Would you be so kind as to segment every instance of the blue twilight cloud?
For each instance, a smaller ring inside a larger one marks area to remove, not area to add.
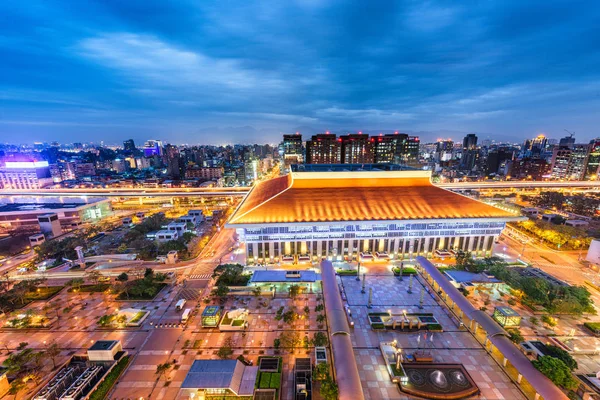
[[[600,119],[600,3],[593,1],[367,1],[302,0],[290,1],[251,1],[49,0],[3,0],[0,9],[0,141],[35,141],[39,140],[120,142],[125,136],[140,140],[152,137],[183,143],[272,142],[279,140],[281,133],[301,129],[307,134],[322,130],[399,130],[419,132],[456,132],[478,132],[484,137],[519,140],[542,132],[559,137],[565,128],[576,131],[580,142],[597,136]]]

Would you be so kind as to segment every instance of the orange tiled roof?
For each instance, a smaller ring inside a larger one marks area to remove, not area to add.
[[[426,219],[479,218],[515,218],[513,214],[453,192],[431,185],[429,178],[421,173],[400,177],[398,173],[393,173],[386,177],[385,173],[367,177],[362,173],[336,173],[324,174],[328,177],[320,180],[314,172],[307,178],[299,176],[311,173],[288,175],[260,183],[252,189],[230,220],[229,224],[250,224],[273,223],[354,221]]]

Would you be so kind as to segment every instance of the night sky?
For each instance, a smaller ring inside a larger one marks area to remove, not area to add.
[[[398,130],[420,134],[426,141],[441,137],[461,138],[465,133],[476,132],[482,138],[517,141],[543,133],[556,138],[566,135],[565,129],[575,132],[579,143],[600,135],[600,1],[479,0],[475,1],[367,1],[275,0],[271,1],[147,0],[1,0],[0,5],[0,142],[50,141],[119,143],[128,137],[140,142],[151,137],[173,143],[205,144],[278,142],[283,132],[352,131],[377,132]]]

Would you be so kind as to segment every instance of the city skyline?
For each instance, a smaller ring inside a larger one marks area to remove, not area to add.
[[[586,7],[586,2],[545,4],[509,2],[447,6],[435,2],[353,6],[326,2],[305,2],[293,5],[247,3],[241,6],[151,2],[120,4],[88,3],[68,4],[59,0],[29,3],[27,8],[14,2],[0,4],[0,10],[6,17],[0,47],[3,56],[0,113],[0,136],[3,142],[18,136],[34,141],[85,142],[101,137],[104,141],[119,143],[125,135],[139,141],[152,137],[170,139],[175,143],[211,144],[276,142],[282,133],[302,132],[306,136],[327,130],[339,132],[354,129],[372,133],[398,130],[421,137],[425,142],[449,136],[456,140],[473,131],[482,139],[499,139],[518,142],[543,132],[549,137],[562,137],[565,129],[576,132],[579,141],[586,142],[596,137],[598,99],[598,53],[593,42],[598,29],[593,22],[598,15],[598,7]]]

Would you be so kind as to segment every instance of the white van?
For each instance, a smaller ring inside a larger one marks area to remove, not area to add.
[[[183,323],[187,322],[187,321],[189,318],[190,312],[191,314],[191,309],[188,308],[187,310],[186,308],[181,317],[181,322]]]
[[[180,299],[176,304],[176,309],[177,311],[181,311],[183,308],[186,302],[186,300],[184,299]]]

